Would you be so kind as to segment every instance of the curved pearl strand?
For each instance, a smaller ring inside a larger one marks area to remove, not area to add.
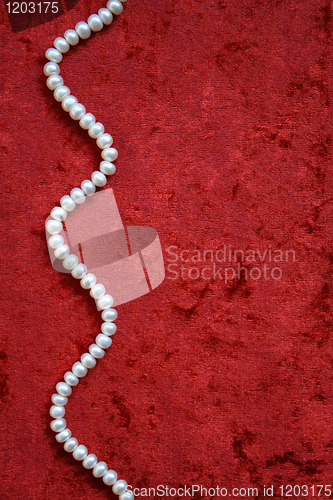
[[[98,14],[91,14],[86,22],[82,21],[77,23],[74,30],[70,29],[65,32],[63,37],[57,37],[54,41],[54,47],[47,49],[45,55],[48,60],[44,67],[44,73],[47,77],[46,86],[53,91],[55,100],[59,102],[64,110],[86,130],[91,138],[96,139],[97,146],[102,150],[101,155],[103,160],[100,164],[99,169],[93,172],[90,179],[83,180],[80,187],[76,187],[71,190],[70,195],[64,195],[60,200],[60,207],[55,207],[50,211],[51,218],[46,224],[46,230],[50,234],[49,245],[54,251],[55,257],[62,260],[65,269],[70,270],[73,277],[80,280],[81,287],[90,291],[90,296],[97,300],[98,307],[102,310],[102,320],[101,333],[96,336],[95,341],[89,347],[89,352],[82,355],[79,361],[74,363],[71,370],[65,373],[64,380],[56,383],[56,392],[51,396],[52,405],[50,409],[50,414],[53,419],[50,425],[51,429],[56,433],[55,437],[58,442],[64,444],[64,449],[68,452],[87,469],[91,469],[94,476],[102,479],[106,485],[112,486],[112,491],[119,496],[119,500],[133,500],[134,496],[132,491],[127,489],[127,481],[118,478],[117,473],[108,467],[105,461],[99,461],[95,454],[88,454],[88,448],[73,437],[65,419],[65,407],[72,392],[72,388],[78,384],[80,379],[87,375],[88,371],[96,366],[97,360],[102,358],[112,343],[111,336],[115,334],[117,328],[114,322],[117,318],[117,311],[112,308],[113,298],[106,291],[104,286],[97,282],[96,276],[88,272],[86,266],[80,262],[77,256],[70,253],[70,249],[60,234],[68,213],[74,210],[76,206],[84,203],[86,196],[92,196],[95,192],[97,187],[102,187],[107,183],[106,175],[113,175],[117,169],[112,162],[118,157],[117,149],[111,147],[113,143],[111,135],[105,132],[103,124],[98,122],[93,114],[86,112],[85,106],[78,102],[77,98],[70,93],[70,89],[64,85],[59,66],[63,56],[73,46],[77,45],[80,39],[88,39],[92,32],[100,31],[104,25],[110,25],[114,15],[119,15],[123,10],[123,5],[127,0],[109,0],[106,7],[99,9]]]

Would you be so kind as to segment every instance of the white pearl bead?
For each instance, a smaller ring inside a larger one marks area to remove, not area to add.
[[[90,454],[84,459],[82,464],[84,468],[89,469],[93,469],[97,463],[98,460],[95,454]]]
[[[65,38],[61,37],[57,37],[54,41],[54,46],[59,52],[63,53],[67,53],[70,47],[68,42]]]
[[[88,353],[84,353],[81,357],[81,362],[85,367],[90,369],[96,366],[96,360],[92,355]]]
[[[108,294],[106,294],[99,299],[98,300],[98,307],[101,309],[106,309],[110,308],[113,304],[114,300],[112,296]],[[57,252],[58,250],[54,251]]]
[[[107,180],[105,176],[102,172],[98,171],[94,171],[91,176],[91,179],[94,184],[99,187],[100,187],[104,186],[107,182]]]
[[[60,203],[63,209],[69,212],[73,211],[76,205],[75,204],[75,203],[69,195],[65,195],[60,199]]]
[[[84,192],[86,196],[90,196],[94,194],[96,190],[96,186],[89,180],[84,180],[81,184],[81,188],[83,192]]]
[[[62,223],[59,221],[53,219],[49,219],[46,224],[46,228],[47,232],[53,235],[58,234],[62,231],[63,227]]]
[[[103,477],[103,481],[105,484],[110,486],[114,484],[116,481],[118,477],[117,473],[113,470],[108,470],[104,476]]]
[[[120,15],[122,13],[123,9],[122,3],[117,0],[109,0],[107,4],[107,8],[114,14],[116,15]]]
[[[52,248],[57,249],[62,247],[63,246],[64,238],[59,234],[55,234],[53,237],[52,235],[48,242],[49,246]],[[61,257],[57,257],[57,255],[55,256],[59,259]]]
[[[62,396],[66,396],[67,397],[71,395],[72,393],[72,389],[67,383],[63,382],[59,382],[58,384],[57,382],[56,388],[57,392]]]
[[[103,349],[107,349],[111,346],[112,342],[112,339],[109,337],[103,334],[98,334],[96,337],[95,341],[97,345]]]
[[[101,477],[107,472],[108,468],[106,462],[100,461],[102,462],[98,462],[94,467],[92,472],[94,476],[94,477],[98,478]]]
[[[100,164],[100,168],[99,166],[101,172],[106,175],[112,175],[115,173],[116,169],[116,168],[114,164],[106,161],[102,161]]]
[[[115,334],[117,329],[117,327],[114,323],[104,322],[101,327],[101,331],[106,335],[111,336]]]
[[[70,95],[70,90],[67,86],[61,85],[63,86],[60,86],[55,89],[53,94],[54,98],[57,102],[61,102],[66,96]]]
[[[126,491],[119,496],[119,500],[134,500],[134,495],[132,491],[130,490],[128,490]]]
[[[116,310],[114,309],[107,309],[103,311],[101,315],[103,320],[107,322],[111,322],[116,320],[118,316],[118,314]]]
[[[83,289],[89,289],[96,284],[97,279],[95,275],[91,273],[88,273],[85,277],[81,279],[80,283]]]
[[[73,46],[77,45],[79,41],[79,37],[76,31],[72,29],[68,29],[64,34],[64,37],[71,46]]]
[[[70,193],[70,195],[73,200],[76,204],[81,204],[85,202],[85,195],[83,191],[79,188],[73,188]]]
[[[60,68],[58,64],[54,62],[47,62],[44,66],[43,70],[46,77],[53,75],[61,73],[60,72]]]
[[[105,354],[104,350],[95,344],[91,344],[89,347],[89,351],[92,356],[97,359],[99,359],[103,358]]]
[[[113,143],[113,139],[111,135],[107,133],[104,133],[98,137],[96,142],[98,147],[101,149],[105,149],[110,148],[110,147]]]
[[[59,75],[52,75],[48,77],[46,83],[47,87],[51,90],[55,90],[57,87],[62,86],[63,86],[63,78]]]
[[[51,61],[56,63],[60,63],[62,59],[62,54],[57,49],[53,48],[48,48],[45,53],[45,57]]]
[[[117,480],[114,484],[112,488],[113,493],[120,495],[126,491],[127,486],[127,482],[124,480]]]
[[[56,440],[60,443],[62,443],[68,440],[71,436],[71,432],[67,427],[66,429],[62,431],[58,434],[55,436]]]
[[[91,30],[95,32],[100,31],[103,27],[103,22],[101,18],[97,14],[93,14],[88,17],[87,22]]]
[[[106,290],[105,289],[104,285],[100,284],[96,284],[91,288],[90,295],[90,296],[94,298],[94,299],[98,299],[104,295]]]
[[[88,130],[94,123],[95,125],[96,120],[93,114],[89,113],[86,113],[81,119],[79,123],[79,124],[83,129]]]
[[[82,21],[81,21],[77,23],[75,27],[75,30],[81,39],[86,39],[90,37],[91,33],[90,27],[89,26],[86,22]]]
[[[69,399],[65,396],[58,394],[60,393],[56,393],[52,395],[51,400],[54,405],[59,406],[64,406],[67,404],[68,400]]]
[[[90,126],[90,127],[88,131],[89,136],[96,139],[104,133],[104,127],[102,123],[98,122],[97,122]]]
[[[102,20],[105,25],[109,25],[112,23],[113,17],[111,11],[106,8],[101,8],[98,10],[98,14],[99,16]]]
[[[75,266],[71,272],[72,276],[77,279],[82,279],[87,273],[87,269],[85,265],[81,263],[76,266]]]
[[[65,414],[65,409],[66,408],[54,405],[50,407],[50,413],[51,417],[56,419],[59,418],[63,418]]]
[[[67,112],[71,111],[70,110],[74,105],[78,103],[78,102],[77,98],[72,95],[68,95],[63,99],[61,104],[63,109]]]
[[[69,113],[70,117],[74,120],[79,120],[86,114],[86,110],[85,106],[79,103],[72,107]]]
[[[77,447],[78,446],[78,442],[76,438],[70,438],[65,442],[64,447],[65,451],[69,452],[73,452]]]
[[[54,207],[51,211],[50,215],[51,215],[52,218],[60,221],[64,221],[66,219],[67,215],[67,213],[63,208],[59,207]]]
[[[116,160],[118,156],[118,151],[114,148],[107,148],[102,151],[101,154],[102,157],[105,161],[112,162]]]
[[[77,265],[79,261],[78,257],[76,255],[72,254],[70,254],[63,262],[63,267],[68,270],[70,270],[74,269]]]
[[[80,362],[75,362],[72,367],[72,371],[78,378],[82,378],[86,375],[88,371],[86,367]]]
[[[84,460],[88,453],[88,452],[87,448],[83,445],[80,445],[74,450],[73,455],[74,459],[78,461],[80,461]]]
[[[72,386],[76,386],[79,382],[79,380],[77,376],[72,373],[72,372],[69,371],[65,373],[64,378],[65,382],[69,385]]]
[[[61,235],[57,234],[58,235],[51,236],[48,241],[48,245],[53,249],[55,249],[59,247],[64,243],[64,239]]]
[[[66,421],[64,418],[60,418],[52,421],[50,425],[51,429],[55,432],[60,432],[66,428]]]
[[[70,253],[70,249],[68,245],[60,245],[54,252],[54,254],[57,259],[64,260]]]

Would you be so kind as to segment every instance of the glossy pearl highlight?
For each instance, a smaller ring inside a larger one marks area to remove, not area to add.
[[[78,264],[79,260],[77,256],[73,254],[70,254],[68,257],[67,256],[63,262],[63,267],[68,270],[73,270]]]
[[[93,469],[97,463],[98,461],[98,460],[95,454],[91,454],[87,455],[82,464],[84,468],[89,469]]]
[[[117,480],[114,484],[112,488],[113,493],[120,495],[126,491],[127,486],[127,482],[124,480]]]
[[[61,207],[66,211],[69,212],[73,211],[76,205],[75,204],[75,203],[69,195],[64,195],[60,200]]]
[[[117,327],[114,323],[104,322],[101,327],[102,332],[106,335],[111,336],[115,334],[117,329]]]
[[[61,222],[53,219],[50,219],[46,224],[46,231],[52,235],[58,234],[62,231],[63,227]]]
[[[70,453],[74,451],[77,447],[78,446],[78,442],[76,438],[70,438],[65,442],[64,447],[65,451],[69,452]]]
[[[99,15],[95,14],[91,14],[93,15],[90,15],[87,21],[87,22],[89,26],[92,31],[96,32],[100,31],[103,27],[103,22]]]
[[[98,334],[100,335],[97,335],[95,341],[98,346],[103,349],[107,349],[111,346],[112,342],[112,339],[106,335],[102,334]]]
[[[57,37],[54,41],[54,46],[59,52],[64,53],[68,52],[68,51],[70,47],[68,42],[65,38],[61,37]]]
[[[69,112],[73,106],[77,104],[78,102],[77,98],[72,95],[67,95],[62,101],[61,105],[63,109],[67,112]]]
[[[104,149],[101,153],[102,158],[106,161],[108,162],[112,162],[116,160],[118,156],[118,151],[114,148],[106,148],[108,149]]]
[[[56,234],[56,235],[51,236],[48,241],[48,245],[53,249],[55,249],[59,247],[64,243],[64,239],[60,234]]]
[[[60,72],[60,68],[58,64],[54,62],[49,62],[45,64],[43,70],[45,75],[48,76],[49,76],[61,73]]]
[[[91,179],[94,184],[98,187],[103,187],[107,182],[107,180],[105,176],[102,172],[98,171],[94,171],[91,176]]]
[[[72,29],[68,29],[64,34],[64,37],[69,44],[69,45],[73,46],[77,45],[79,41],[79,37],[76,31]]]
[[[78,461],[80,461],[84,460],[88,453],[88,452],[87,448],[83,445],[80,445],[74,450],[73,455],[74,459]]]
[[[96,190],[96,186],[89,180],[84,180],[81,184],[81,188],[84,193],[86,196],[90,196],[94,194]]]
[[[79,382],[79,381],[78,377],[72,372],[69,371],[65,373],[64,378],[65,381],[68,385],[72,386],[76,386]]]
[[[105,25],[109,25],[112,23],[113,17],[113,16],[110,10],[106,8],[101,8],[98,10],[98,14],[99,16],[102,20]]]
[[[85,22],[81,21],[76,24],[75,29],[80,38],[84,40],[89,38],[91,34],[91,31],[89,25]]]
[[[103,482],[107,485],[111,486],[112,485],[116,482],[118,477],[117,473],[113,470],[108,470],[103,477]]]
[[[72,372],[79,378],[83,378],[87,373],[88,371],[86,367],[80,362],[75,362],[72,368]]]
[[[54,48],[49,48],[45,53],[45,57],[51,61],[51,62],[60,63],[62,60],[62,55],[60,51]]]
[[[79,124],[83,129],[88,130],[91,126],[95,124],[96,120],[93,114],[91,113],[86,113],[80,120]]]
[[[123,7],[120,1],[116,0],[109,0],[107,4],[107,8],[115,15],[119,15],[122,13],[123,9]]]
[[[111,322],[116,320],[118,316],[118,314],[116,310],[114,309],[107,309],[103,311],[101,315],[103,320],[106,322]]]
[[[86,112],[86,107],[79,103],[77,104],[76,104],[70,109],[69,114],[72,119],[77,121],[81,119],[85,114]]]
[[[72,276],[77,279],[82,279],[87,273],[87,269],[85,265],[81,263],[76,266],[75,266],[71,272]]]
[[[102,161],[100,164],[100,170],[103,174],[108,175],[112,175],[115,173],[116,169],[115,165],[111,163],[106,161]]]

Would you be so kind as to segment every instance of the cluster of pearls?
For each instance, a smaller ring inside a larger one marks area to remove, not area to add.
[[[87,22],[81,21],[77,23],[74,30],[70,29],[65,32],[63,37],[57,37],[54,41],[54,47],[47,49],[45,56],[49,60],[44,67],[44,73],[47,77],[46,86],[53,91],[55,100],[61,103],[62,108],[87,131],[90,137],[96,140],[97,145],[102,151],[101,155],[103,160],[100,164],[99,169],[93,172],[90,180],[86,179],[82,182],[80,187],[73,188],[69,195],[63,196],[60,200],[60,206],[54,207],[50,212],[51,217],[46,224],[46,229],[50,236],[48,243],[53,250],[55,257],[62,260],[64,268],[71,271],[73,277],[80,280],[81,287],[90,291],[90,295],[97,301],[98,306],[102,311],[102,322],[101,331],[89,348],[64,376],[64,380],[56,384],[56,392],[51,396],[52,405],[50,409],[50,415],[54,419],[49,426],[56,434],[56,440],[63,445],[65,450],[69,453],[87,469],[91,469],[93,475],[97,478],[101,478],[106,485],[112,486],[112,491],[119,496],[120,500],[133,500],[134,496],[131,490],[127,489],[127,481],[118,478],[117,473],[108,467],[105,461],[99,461],[95,454],[88,454],[88,448],[73,437],[64,417],[66,405],[74,387],[78,384],[80,379],[86,376],[89,370],[96,366],[97,360],[102,358],[112,343],[111,336],[115,334],[117,328],[114,322],[117,317],[117,311],[112,308],[113,302],[111,295],[107,294],[104,286],[97,282],[96,276],[88,272],[86,266],[80,262],[77,256],[71,253],[68,245],[64,244],[64,239],[60,234],[68,213],[74,210],[76,206],[84,203],[86,196],[92,196],[95,192],[97,187],[102,187],[107,183],[106,175],[113,175],[116,170],[115,166],[112,162],[118,157],[117,149],[112,148],[113,140],[110,134],[106,133],[103,124],[98,122],[93,114],[87,113],[84,105],[79,103],[76,97],[71,94],[69,88],[64,85],[63,79],[60,75],[59,65],[64,54],[68,52],[71,46],[77,45],[80,39],[88,39],[92,32],[100,31],[104,25],[110,25],[114,15],[122,14],[124,0],[109,0],[106,8],[99,9],[98,14],[93,14],[88,17]]]

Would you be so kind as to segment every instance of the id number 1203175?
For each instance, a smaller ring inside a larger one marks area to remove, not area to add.
[[[280,486],[279,489],[282,497],[331,497],[332,494],[331,485],[314,485],[310,486],[306,485],[288,485],[284,486]]]
[[[10,2],[6,3],[7,10],[8,14],[35,14],[33,13],[40,14],[44,14],[48,12],[52,12],[54,14],[58,13],[59,10],[58,1],[54,1],[50,2],[46,1],[36,3],[34,2],[26,2]]]

